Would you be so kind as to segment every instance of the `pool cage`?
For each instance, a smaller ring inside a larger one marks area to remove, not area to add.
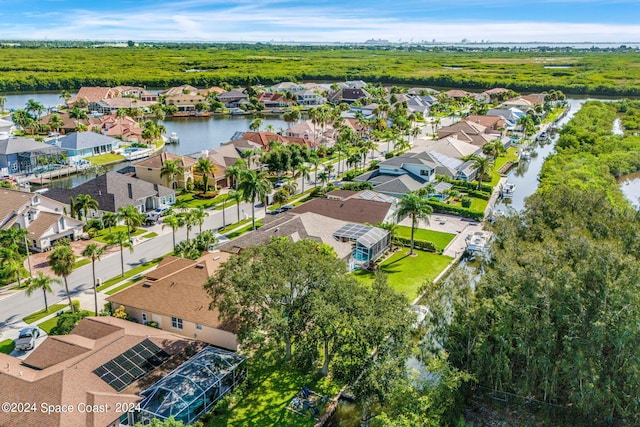
[[[167,419],[172,416],[178,421],[190,424],[209,411],[215,403],[229,393],[246,379],[247,375],[246,356],[212,347],[206,347],[178,368],[140,394],[143,398],[138,411],[131,413],[134,423],[139,422],[144,425],[149,424],[152,419]]]
[[[350,241],[354,242],[354,249],[352,253],[355,268],[360,268],[369,264],[377,259],[386,251],[390,244],[390,233],[386,230],[376,227],[350,223],[345,225],[333,233],[333,237],[340,241]]]

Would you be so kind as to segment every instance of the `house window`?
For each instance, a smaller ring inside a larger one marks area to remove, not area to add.
[[[420,170],[420,175],[423,176],[429,176],[430,174],[428,170]]]
[[[178,318],[172,317],[172,327],[175,329],[183,329],[183,320]]]
[[[142,313],[141,315],[142,319],[142,323],[145,324],[146,324],[147,320],[147,315],[146,313]]]
[[[202,325],[198,323],[196,323],[196,329],[198,330],[202,330]]]

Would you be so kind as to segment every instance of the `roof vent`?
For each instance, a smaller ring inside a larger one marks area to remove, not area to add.
[[[220,258],[220,256],[215,256],[214,255],[213,260],[219,260]]]
[[[200,263],[199,263],[195,265],[195,268],[199,269],[203,269],[204,268],[204,264]]]
[[[152,283],[148,282],[144,282],[142,286],[146,288],[150,288],[152,285]]]

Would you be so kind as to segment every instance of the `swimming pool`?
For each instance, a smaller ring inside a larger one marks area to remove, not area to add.
[[[126,148],[125,150],[124,148],[123,154],[127,155],[135,152],[140,151],[140,149],[138,148]]]

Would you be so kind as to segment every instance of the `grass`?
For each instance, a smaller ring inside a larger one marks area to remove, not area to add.
[[[451,262],[453,258],[446,256],[418,250],[415,250],[416,256],[408,257],[409,248],[402,248],[382,263],[378,269],[388,275],[388,283],[398,292],[405,295],[411,300],[415,299],[418,295],[421,287],[426,280],[433,281]],[[353,273],[360,280],[367,283],[373,283],[375,277],[375,273],[367,270],[358,270]]]
[[[149,261],[137,266],[130,270],[125,272],[124,276],[119,275],[104,282],[104,283],[97,287],[98,291],[102,291],[118,283],[128,279],[154,266],[158,265],[161,261],[163,257],[159,257],[151,261]]]
[[[141,237],[146,238],[152,238],[157,236],[159,235],[155,232],[152,232],[145,234]]]
[[[94,165],[99,165],[111,163],[125,160],[125,156],[117,154],[106,153],[104,154],[98,155],[86,158]]]
[[[210,419],[205,423],[205,427],[242,426],[248,426],[311,427],[317,422],[309,415],[300,415],[286,409],[287,405],[305,385],[319,394],[333,396],[339,391],[339,386],[327,378],[323,378],[315,371],[310,373],[298,371],[291,362],[282,361],[270,352],[263,355],[256,355],[248,360],[248,373],[247,388],[240,393],[230,396],[231,408],[220,405],[215,409]]]
[[[48,334],[50,333],[51,329],[53,329],[57,324],[58,318],[57,316],[43,322],[39,324],[38,325],[39,328],[43,330]]]
[[[490,185],[495,186],[498,182],[502,176],[497,172],[505,163],[510,162],[517,162],[518,158],[517,154],[517,149],[514,147],[510,147],[507,151],[506,155],[496,158],[494,169],[491,174],[492,179]]]
[[[96,236],[93,240],[103,243],[107,243],[107,237],[110,232],[109,227],[99,231]],[[120,226],[111,227],[111,232],[122,231],[127,231],[127,227],[123,225],[118,225]],[[143,233],[146,233],[144,229],[137,228],[134,232],[130,233],[132,237],[137,236]]]
[[[44,309],[31,314],[21,319],[28,324],[31,324],[49,315],[57,312],[69,306],[65,303],[60,303],[58,304],[50,305],[46,312]]]
[[[9,354],[13,351],[15,347],[15,343],[14,340],[10,339],[6,339],[2,341],[0,341],[0,353]]]
[[[414,234],[414,238],[417,240],[429,241],[435,244],[438,250],[441,251],[452,241],[455,236],[455,234],[448,233],[431,230],[425,230],[417,227]],[[397,236],[409,239],[411,236],[411,227],[405,226],[398,226]]]
[[[112,295],[128,287],[129,287],[140,280],[139,278],[134,277],[123,284],[117,287],[112,289],[105,292],[108,295]]]
[[[184,208],[197,208],[201,207],[205,209],[212,208],[214,207],[226,199],[227,199],[228,195],[226,194],[219,195],[214,198],[208,199],[200,199],[194,198],[195,193],[187,193],[189,194],[178,195],[175,202],[180,204],[184,203]]]
[[[73,268],[74,270],[83,266],[91,263],[91,260],[87,258],[83,258],[74,263]]]

